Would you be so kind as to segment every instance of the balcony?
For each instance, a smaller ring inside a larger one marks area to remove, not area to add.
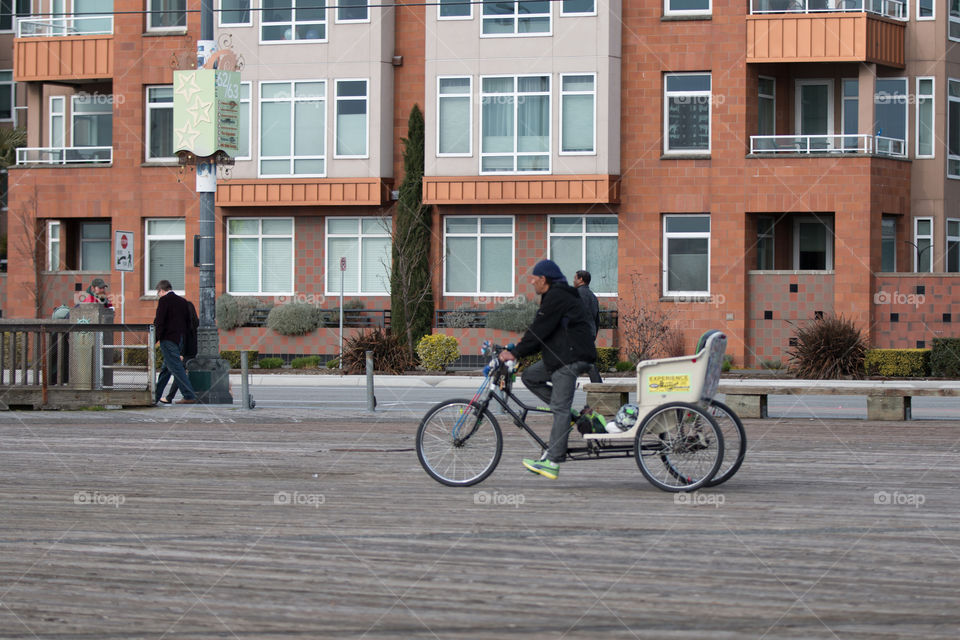
[[[109,16],[94,16],[78,17],[67,16],[60,18],[22,18],[17,21],[17,36],[14,42],[14,80],[18,82],[37,81],[110,79],[113,74],[113,18]]]
[[[26,147],[17,149],[16,160],[16,165],[57,165],[90,164],[108,164],[112,162],[112,147],[91,147]]]
[[[870,155],[899,158],[907,158],[904,140],[881,136],[859,135],[751,135],[750,146],[750,155],[787,154],[795,155],[816,154],[847,154]]]
[[[549,175],[539,176],[512,175],[508,176],[459,176],[453,177],[423,176],[423,199],[425,204],[613,204],[620,201],[620,181],[617,175]]]
[[[906,10],[900,0],[751,0],[751,15],[747,15],[747,63],[809,62],[871,62],[895,68],[905,68],[905,42]]]

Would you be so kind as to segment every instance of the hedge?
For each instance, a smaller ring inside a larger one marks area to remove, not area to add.
[[[953,378],[960,377],[960,338],[934,338],[932,342],[932,347],[930,359],[931,375],[939,377],[949,377]]]
[[[930,375],[931,349],[871,349],[866,352],[864,363],[867,375],[876,376],[901,377],[924,377]]]

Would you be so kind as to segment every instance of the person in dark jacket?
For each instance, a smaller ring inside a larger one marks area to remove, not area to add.
[[[531,281],[537,294],[541,295],[541,302],[535,318],[519,343],[513,349],[501,351],[500,358],[503,362],[541,352],[542,360],[524,369],[521,377],[525,386],[549,405],[554,417],[548,449],[541,460],[523,459],[523,464],[527,469],[551,479],[557,479],[559,471],[558,464],[564,460],[567,450],[567,441],[571,425],[571,408],[578,375],[588,370],[589,366],[596,361],[596,350],[586,311],[577,291],[569,285],[558,266],[552,260],[542,260],[534,266]]]
[[[196,395],[187,375],[181,360],[185,338],[192,328],[192,319],[187,301],[173,292],[171,283],[167,280],[160,280],[157,285],[158,304],[154,322],[157,341],[163,356],[164,364],[158,379],[155,399],[155,403],[159,403],[163,390],[171,374],[184,397],[177,404],[193,404],[197,402]]]
[[[197,356],[198,348],[198,337],[197,332],[199,325],[199,319],[194,305],[190,300],[185,300],[190,312],[191,320],[191,329],[185,337],[182,352],[182,360],[184,364],[191,359]],[[175,397],[180,386],[175,378],[169,390],[165,397],[161,397],[164,388],[170,376],[168,370],[165,370],[168,376],[164,377],[162,371],[157,383],[156,397],[158,402],[163,405],[172,405]]]
[[[599,305],[596,296],[589,287],[592,278],[590,273],[585,270],[580,270],[575,273],[573,284],[581,298],[587,312],[587,318],[595,341],[600,323],[599,314]],[[595,365],[591,365],[588,374],[592,383],[601,383],[602,379]]]

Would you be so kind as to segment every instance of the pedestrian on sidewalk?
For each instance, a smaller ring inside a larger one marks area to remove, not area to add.
[[[197,333],[199,325],[199,319],[194,305],[191,301],[184,299],[190,311],[191,321],[191,329],[185,337],[181,358],[185,368],[186,362],[197,356],[198,351],[198,337]],[[174,379],[169,391],[164,398],[163,391],[169,377],[169,370],[167,377],[158,379],[156,397],[161,405],[172,405],[179,388],[179,383]]]
[[[155,403],[160,403],[162,392],[172,374],[179,389],[184,397],[176,404],[193,404],[197,403],[196,394],[190,382],[181,359],[185,339],[191,329],[192,319],[187,301],[173,292],[171,283],[167,280],[162,280],[157,283],[158,304],[154,322],[157,342],[163,356],[164,364],[158,378],[155,399]]]
[[[599,305],[596,296],[589,287],[592,278],[590,272],[585,270],[580,270],[575,273],[573,284],[577,291],[587,311],[587,318],[592,334],[595,343],[600,323],[599,314]],[[591,383],[601,383],[602,379],[595,364],[591,364],[588,373]]]

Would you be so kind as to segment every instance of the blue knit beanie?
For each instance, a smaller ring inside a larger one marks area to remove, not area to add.
[[[534,267],[532,272],[534,276],[544,276],[550,282],[559,281],[566,282],[566,279],[557,264],[551,260],[540,260]]]

